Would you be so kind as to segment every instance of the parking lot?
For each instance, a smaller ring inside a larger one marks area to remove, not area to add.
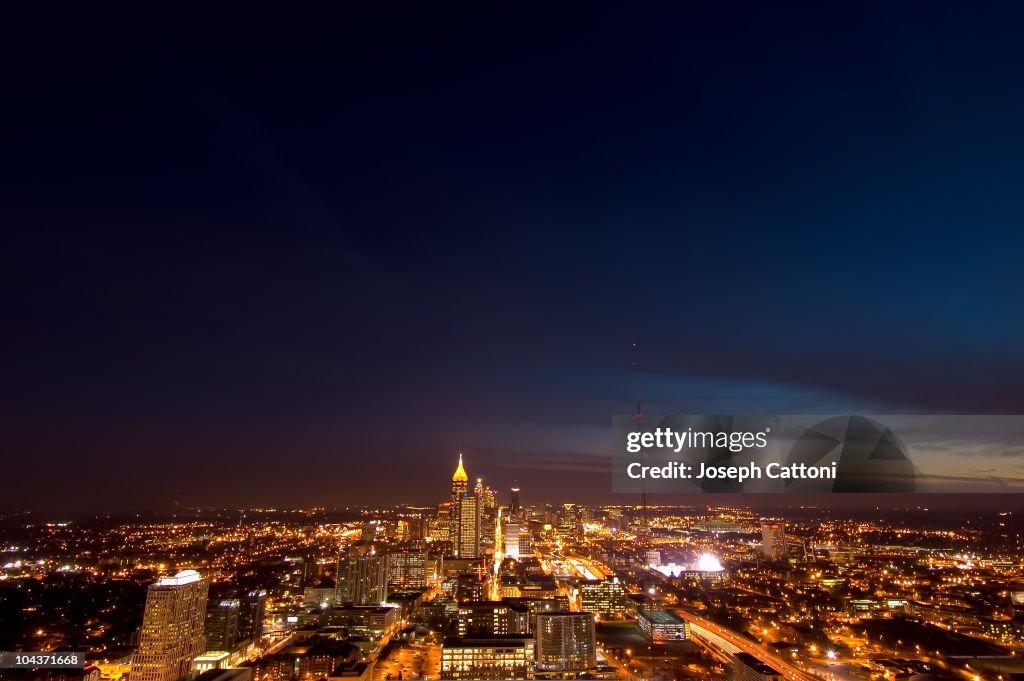
[[[409,644],[402,646],[396,650],[385,660],[377,660],[372,679],[379,681],[386,681],[416,679],[439,679],[441,651],[439,645]]]

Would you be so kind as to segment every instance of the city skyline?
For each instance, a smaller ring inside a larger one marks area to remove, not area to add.
[[[496,505],[534,508],[569,503],[591,506],[640,509],[644,499],[638,494],[599,491],[592,495],[574,488],[570,494],[550,494],[534,497],[529,486],[524,486],[518,477],[503,488],[485,473],[469,478],[465,454],[460,451],[455,459],[456,473],[442,476],[435,484],[450,483],[448,495],[440,494],[429,484],[420,487],[416,495],[383,499],[377,492],[375,502],[332,505],[307,497],[307,502],[295,505],[277,504],[230,505],[178,503],[162,507],[153,505],[126,509],[65,509],[51,503],[46,510],[35,508],[0,508],[0,523],[6,518],[16,522],[25,512],[41,520],[85,520],[104,517],[128,519],[141,513],[148,518],[173,517],[177,515],[202,517],[203,513],[238,513],[243,520],[246,512],[257,513],[329,511],[333,513],[390,508],[394,509],[435,507],[442,502],[450,505],[449,522],[461,526],[460,511],[454,503],[457,497],[474,494],[468,484],[471,478],[479,488],[485,482],[487,492],[494,495]],[[833,509],[840,514],[853,511],[929,509],[940,512],[956,512],[966,506],[983,513],[1001,510],[1024,510],[1024,495],[1015,492],[905,493],[799,493],[782,494],[762,493],[652,493],[647,494],[646,504],[653,509],[666,508],[708,508],[722,506],[764,511],[783,511],[797,509]],[[595,483],[606,483],[611,470],[594,474]]]
[[[82,676],[88,681],[125,681],[125,674],[170,681],[314,681],[325,676],[380,681],[409,678],[458,679],[602,678],[635,681],[686,671],[699,681],[779,681],[883,681],[893,675],[936,671],[943,681],[993,681],[1024,664],[1018,655],[1024,648],[1024,531],[1020,514],[969,509],[938,513],[921,507],[869,516],[835,509],[794,508],[766,515],[741,508],[593,507],[570,503],[540,506],[491,505],[488,487],[479,483],[468,496],[483,501],[479,556],[455,556],[447,500],[432,507],[363,509],[339,518],[319,513],[263,514],[240,523],[236,517],[96,519],[75,523],[42,523],[27,517],[1,528],[0,552],[11,556],[0,567],[0,645],[20,651],[84,650],[75,671],[29,670],[29,677],[46,681]],[[469,477],[465,460],[445,486]],[[25,673],[0,668],[0,678],[24,679]]]
[[[0,681],[1024,681],[1024,41],[1024,5],[919,2],[676,3],[670,6],[362,4],[153,7],[11,5],[6,12],[4,106],[0,108],[0,310]]]

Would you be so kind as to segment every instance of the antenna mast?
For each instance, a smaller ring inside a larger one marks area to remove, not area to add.
[[[641,478],[641,490],[642,520],[644,528],[648,528],[648,514],[645,479]],[[635,341],[632,345],[633,349],[633,357],[632,366],[636,384],[635,388],[638,395],[639,391],[639,373],[638,346]],[[637,424],[637,428],[638,432],[642,430],[642,424],[643,414],[640,400],[637,398],[635,416]],[[640,455],[641,468],[644,464],[643,449],[641,446]]]

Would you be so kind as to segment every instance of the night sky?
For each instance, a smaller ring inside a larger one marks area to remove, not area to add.
[[[443,12],[431,4],[334,15],[246,8],[233,15],[87,15],[5,16],[0,151],[1,276],[4,324],[0,340],[0,508],[81,511],[207,506],[298,506],[441,501],[461,450],[470,474],[503,489],[518,479],[525,501],[631,501],[612,496],[608,461],[611,414],[632,412],[638,398],[651,413],[1024,413],[1024,44],[1024,9],[1003,3],[706,4],[675,14],[525,5]]]

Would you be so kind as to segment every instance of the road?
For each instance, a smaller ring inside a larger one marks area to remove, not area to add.
[[[727,628],[683,610],[675,610],[677,615],[695,625],[715,634],[719,637],[742,651],[750,654],[759,660],[773,667],[791,681],[821,681],[819,678],[800,669],[779,657],[760,644]]]
[[[439,678],[441,653],[439,645],[410,644],[399,647],[385,660],[378,660],[374,669],[372,678],[376,680],[399,679],[422,679]]]

